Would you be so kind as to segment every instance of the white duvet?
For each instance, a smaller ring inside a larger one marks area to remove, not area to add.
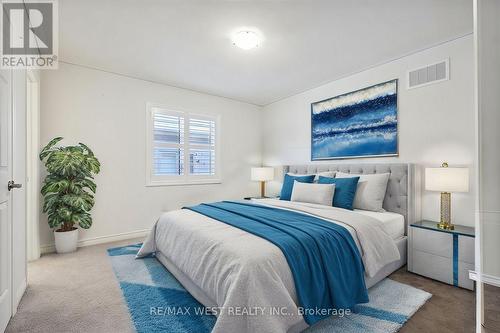
[[[307,326],[299,312],[293,277],[286,260],[280,249],[266,240],[242,230],[189,210],[184,209],[164,213],[152,229],[137,256],[141,257],[157,251],[171,263],[198,288],[202,291],[209,300],[199,300],[207,306],[219,306],[219,312],[213,332],[276,332],[299,331]],[[313,215],[341,225],[349,230],[361,253],[367,276],[372,277],[384,266],[399,259],[400,254],[392,238],[382,230],[381,222],[369,216],[339,208],[312,204],[266,199],[256,203]]]

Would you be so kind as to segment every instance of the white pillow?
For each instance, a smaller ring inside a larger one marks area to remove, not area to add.
[[[320,176],[326,177],[333,178],[335,177],[336,171],[324,171],[315,174],[314,182],[318,182]],[[294,176],[304,176],[313,175],[313,174],[300,174],[288,173],[289,175]]]
[[[335,188],[335,184],[326,184],[304,183],[295,180],[294,183],[291,197],[291,201],[303,202],[319,204],[323,205],[332,206]]]
[[[389,173],[377,174],[350,174],[341,172],[337,172],[336,177],[339,178],[343,178],[360,177],[354,199],[353,208],[378,212],[383,212],[386,211],[382,208],[387,188],[388,180],[390,175]]]

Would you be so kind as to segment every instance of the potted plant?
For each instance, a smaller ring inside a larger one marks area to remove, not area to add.
[[[56,146],[63,137],[57,137],[50,141],[42,150],[39,156],[44,163],[48,173],[42,185],[41,193],[44,199],[43,212],[47,213],[49,226],[54,229],[56,252],[61,253],[76,251],[78,238],[78,230],[77,225],[84,229],[90,228],[92,221],[90,211],[94,204],[94,195],[96,191],[96,185],[92,177],[100,172],[100,163],[91,150],[85,145],[81,143],[75,146]]]

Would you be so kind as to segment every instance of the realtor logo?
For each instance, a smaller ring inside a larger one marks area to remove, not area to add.
[[[56,69],[57,65],[58,37],[57,0],[34,1],[23,0],[7,0],[2,2],[2,19],[1,68],[25,68]]]

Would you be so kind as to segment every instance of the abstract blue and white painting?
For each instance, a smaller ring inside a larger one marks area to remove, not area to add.
[[[394,156],[398,154],[397,91],[397,79],[311,104],[311,160],[363,157],[382,156]]]

